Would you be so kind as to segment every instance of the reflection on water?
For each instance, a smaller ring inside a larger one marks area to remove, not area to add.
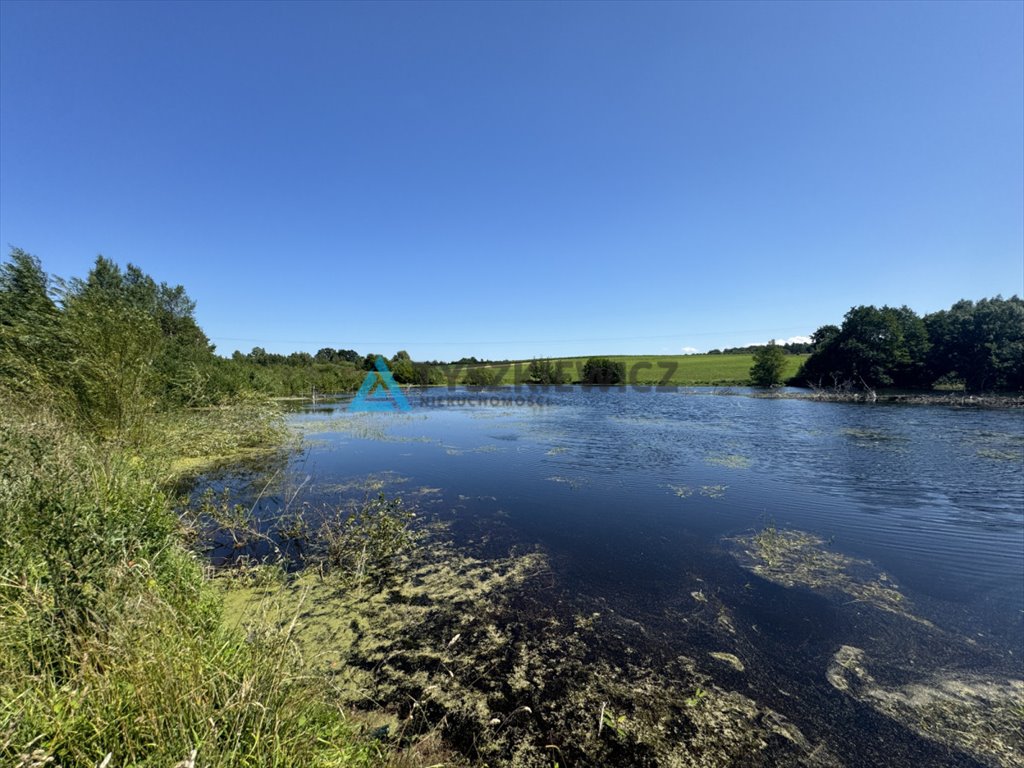
[[[509,547],[541,548],[566,592],[607,606],[671,652],[707,659],[708,672],[787,716],[810,738],[851,743],[848,764],[939,764],[1006,764],[976,744],[927,742],[927,717],[909,703],[914,686],[923,686],[942,702],[956,679],[986,680],[997,687],[1022,676],[1024,617],[1024,416],[1018,411],[974,411],[922,406],[841,404],[676,392],[595,391],[579,389],[546,393],[544,406],[418,408],[424,392],[410,392],[411,414],[346,414],[343,404],[298,408],[288,419],[309,438],[258,506],[270,514],[309,476],[301,494],[303,504],[334,504],[369,492],[406,493],[422,489],[432,509],[448,513],[457,536],[507,552]],[[868,658],[871,676],[848,661]]]

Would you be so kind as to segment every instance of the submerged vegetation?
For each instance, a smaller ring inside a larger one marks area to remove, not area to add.
[[[911,613],[908,602],[886,573],[873,573],[867,563],[830,550],[821,538],[801,531],[779,530],[772,524],[755,534],[734,540],[742,549],[742,562],[756,574],[788,587],[798,586],[842,592],[851,598],[926,624],[927,620],[918,618]]]
[[[381,727],[393,743],[413,749],[424,739],[440,736],[474,764],[546,768],[553,765],[652,765],[717,766],[752,760],[798,765],[829,765],[825,747],[811,745],[793,724],[742,694],[719,687],[695,659],[679,656],[655,660],[637,652],[645,643],[646,629],[610,610],[566,600],[557,592],[546,557],[536,552],[489,559],[451,549],[442,528],[434,528],[428,540],[402,556],[393,576],[384,587],[344,587],[328,573],[323,577],[302,573],[284,588],[225,586],[228,609],[250,633],[288,627],[297,611],[296,640],[309,664],[330,678],[340,700],[358,708],[384,708],[391,716]],[[712,663],[742,670],[742,662],[732,653],[711,654]]]

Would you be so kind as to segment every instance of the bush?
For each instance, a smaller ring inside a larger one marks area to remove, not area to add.
[[[468,369],[466,374],[465,383],[470,386],[492,386],[496,383],[497,377],[493,370],[483,367],[473,367]]]
[[[415,514],[405,507],[400,498],[388,500],[382,492],[378,497],[363,504],[350,514],[331,517],[322,524],[313,543],[320,550],[317,554],[322,569],[332,571],[343,579],[379,582],[391,575],[396,559],[412,549],[415,541],[410,526]]]
[[[626,380],[625,364],[620,361],[614,361],[608,358],[589,358],[583,368],[583,383],[593,385],[611,386],[624,384]]]
[[[553,364],[550,360],[538,360],[534,359],[527,368],[527,376],[530,383],[544,385],[553,385],[558,386],[566,383],[566,377],[565,372],[561,366]]]

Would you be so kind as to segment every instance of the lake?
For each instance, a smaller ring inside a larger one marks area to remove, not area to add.
[[[411,389],[409,413],[349,414],[344,401],[294,406],[286,418],[305,438],[256,507],[268,519],[286,504],[335,505],[376,492],[406,495],[426,519],[444,520],[451,539],[483,556],[503,557],[510,552],[541,552],[548,563],[551,601],[567,604],[566,615],[614,615],[622,626],[639,627],[627,650],[603,643],[596,629],[588,652],[615,666],[635,652],[648,661],[685,657],[716,686],[748,697],[793,723],[808,743],[821,745],[821,765],[1015,765],[1021,745],[988,721],[1014,715],[1024,668],[1024,414],[1017,410],[976,410],[926,406],[849,404],[751,396],[748,390],[646,391],[568,387],[553,391],[476,390]],[[205,479],[254,499],[264,476],[239,471]],[[947,735],[952,717],[976,735]]]

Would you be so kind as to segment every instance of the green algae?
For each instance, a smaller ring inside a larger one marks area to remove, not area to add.
[[[461,448],[449,446],[445,446],[445,454],[452,456],[456,456],[471,453],[493,453],[508,450],[499,446],[489,445],[485,445],[472,448]]]
[[[737,454],[716,454],[705,457],[705,461],[709,464],[720,466],[733,469],[747,469],[753,464],[749,457]]]
[[[977,451],[978,456],[984,458],[1002,461],[1009,461],[1024,462],[1024,451],[1018,450],[1005,450],[994,448],[984,448]]]
[[[693,495],[693,488],[686,485],[675,485],[669,484],[665,486],[670,489],[678,498],[687,498]]]
[[[726,652],[710,652],[708,655],[712,658],[724,663],[730,666],[738,672],[745,672],[745,664],[734,654]]]
[[[696,490],[700,496],[716,499],[722,498],[729,486],[721,484],[712,484],[710,485],[702,485]],[[692,486],[667,484],[666,487],[672,491],[675,496],[685,499],[690,497],[694,494],[695,490]]]
[[[657,661],[645,656],[646,627],[609,609],[553,596],[554,576],[542,552],[510,553],[506,557],[484,558],[456,548],[447,539],[443,527],[433,525],[417,549],[401,556],[392,577],[379,585],[346,583],[308,570],[286,581],[223,581],[226,613],[254,633],[262,626],[288,623],[310,674],[327,675],[342,704],[369,712],[385,711],[403,739],[438,734],[447,746],[473,762],[512,768],[551,767],[553,759],[564,765],[717,766],[755,760],[783,765],[835,765],[823,745],[811,744],[791,722],[739,692],[726,690],[686,655]],[[711,657],[734,675],[740,658],[721,650]]]
[[[868,661],[863,649],[844,645],[836,651],[825,674],[829,683],[838,690],[904,724],[922,736],[966,751],[988,764],[1002,768],[1020,768],[1024,763],[1024,680],[992,678],[946,671],[901,685],[881,685],[867,669]]]
[[[737,554],[743,566],[762,577],[787,587],[801,586],[817,590],[839,591],[852,599],[930,626],[930,622],[911,613],[908,601],[888,575],[872,568],[871,564],[829,549],[821,538],[809,533],[793,530],[779,530],[770,525],[759,533],[731,539],[740,548]]]
[[[318,485],[318,489],[321,493],[346,495],[359,494],[378,493],[394,486],[403,485],[409,482],[410,478],[401,475],[395,472],[389,472],[374,473],[361,477],[354,478],[341,483],[326,483]]]

